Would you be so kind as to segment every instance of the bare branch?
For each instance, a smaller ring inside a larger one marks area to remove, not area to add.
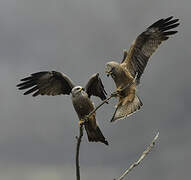
[[[147,148],[142,154],[139,159],[130,166],[119,178],[113,180],[120,180],[124,179],[124,177],[128,174],[129,174],[130,171],[134,168],[140,164],[140,163],[146,156],[151,150],[154,146],[156,141],[157,140],[159,136],[159,132],[158,132],[151,143]]]
[[[79,129],[79,137],[76,136],[77,141],[76,152],[76,180],[80,180],[80,169],[79,160],[79,156],[80,146],[83,135],[83,125],[81,125]]]

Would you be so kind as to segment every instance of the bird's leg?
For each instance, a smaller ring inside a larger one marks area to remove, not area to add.
[[[122,106],[128,103],[134,102],[133,101],[135,97],[135,93],[132,93],[130,94],[126,97],[125,96],[123,103],[122,101]]]
[[[85,124],[89,122],[89,117],[90,116],[86,115],[81,119],[80,119],[78,123],[79,127],[80,127]]]
[[[123,87],[119,87],[115,90],[117,91],[114,91],[111,95],[111,96],[116,97],[120,97],[124,96],[124,91],[131,85],[128,84],[127,86]]]
[[[117,88],[117,90],[111,94],[111,96],[116,97],[118,96],[119,98],[120,94],[122,94],[123,91],[130,87],[134,84],[136,83],[136,81],[138,73],[137,72],[134,78],[133,78],[131,82],[126,85],[126,86],[122,88],[122,87]]]
[[[133,102],[133,101],[135,97],[136,88],[136,84],[135,83],[131,85],[128,90],[127,95],[124,99],[122,105],[126,105],[125,104]]]
[[[88,123],[89,119],[89,115],[85,115],[83,119],[85,125],[85,123]]]
[[[111,94],[112,97],[118,97],[120,95],[121,89],[118,88],[117,90],[112,93]]]

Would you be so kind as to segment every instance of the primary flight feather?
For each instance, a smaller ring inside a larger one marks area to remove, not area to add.
[[[132,44],[129,51],[124,50],[124,56],[122,62],[118,63],[114,61],[107,63],[105,71],[108,76],[111,75],[116,85],[119,99],[116,109],[113,116],[111,120],[112,122],[116,120],[123,119],[128,116],[140,109],[143,104],[139,98],[136,94],[136,88],[140,81],[141,76],[143,73],[150,57],[154,53],[161,43],[169,38],[169,36],[173,35],[177,33],[177,31],[171,30],[177,27],[180,24],[178,23],[179,19],[173,19],[173,16],[172,16],[165,19],[161,19],[157,21],[150,26],[136,38],[136,39]],[[125,88],[129,83],[129,87]]]

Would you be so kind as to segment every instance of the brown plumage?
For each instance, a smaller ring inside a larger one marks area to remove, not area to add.
[[[95,74],[91,76],[85,88],[83,88],[80,86],[75,86],[74,84],[68,76],[62,73],[54,71],[42,71],[44,72],[39,72],[35,73],[30,76],[20,80],[23,82],[17,85],[20,90],[29,89],[23,94],[26,95],[32,93],[34,97],[40,95],[49,95],[53,96],[58,95],[62,95],[60,94],[67,95],[72,94],[72,99],[73,105],[78,115],[79,119],[79,120],[83,120],[94,108],[93,104],[90,98],[92,95],[98,97],[103,100],[106,99],[106,92],[103,85],[98,73]],[[94,113],[89,119],[87,123],[85,123],[85,128],[88,136],[88,140],[92,142],[101,142],[107,145],[109,145],[99,128],[96,122],[96,117],[95,119],[96,114]]]
[[[150,57],[154,53],[161,43],[169,38],[169,36],[177,33],[177,31],[171,31],[171,29],[175,28],[179,25],[178,20],[179,19],[175,19],[174,20],[172,16],[165,19],[161,19],[149,26],[145,31],[140,34],[132,44],[129,51],[124,50],[124,56],[122,61],[120,64],[114,61],[106,63],[106,72],[108,76],[111,75],[115,83],[117,88],[117,92],[119,92],[119,101],[116,108],[115,112],[111,121],[114,121],[118,119],[122,119],[130,115],[140,109],[143,104],[142,103],[136,94],[136,88],[140,81],[141,76],[143,73]],[[129,87],[122,91],[121,90],[129,84]]]

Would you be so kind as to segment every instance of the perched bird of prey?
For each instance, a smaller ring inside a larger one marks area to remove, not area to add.
[[[124,50],[124,56],[122,62],[118,63],[113,61],[106,64],[105,70],[107,75],[112,77],[115,83],[117,88],[117,92],[119,99],[117,106],[116,104],[116,109],[111,121],[122,119],[130,115],[140,109],[143,104],[139,98],[136,94],[136,88],[140,81],[141,75],[142,75],[150,57],[155,51],[163,41],[168,40],[169,36],[177,33],[178,32],[170,29],[176,28],[179,24],[179,19],[175,19],[174,20],[172,16],[165,19],[161,19],[157,21],[150,26],[136,38],[136,39],[132,44],[129,51]]]
[[[44,72],[39,72],[32,74],[28,77],[20,80],[24,82],[17,85],[20,90],[29,89],[23,94],[26,95],[32,93],[34,97],[40,95],[48,95],[52,96],[59,95],[67,95],[72,94],[72,102],[75,110],[79,118],[79,126],[83,121],[83,119],[87,117],[87,115],[95,108],[90,98],[93,95],[98,97],[102,100],[106,99],[106,92],[103,85],[98,73],[91,76],[87,84],[84,88],[80,86],[75,86],[69,77],[62,73],[54,71],[46,71]],[[85,128],[88,138],[89,142],[101,142],[107,145],[108,143],[103,135],[96,122],[96,113],[95,113],[89,117],[88,121],[84,123]]]

